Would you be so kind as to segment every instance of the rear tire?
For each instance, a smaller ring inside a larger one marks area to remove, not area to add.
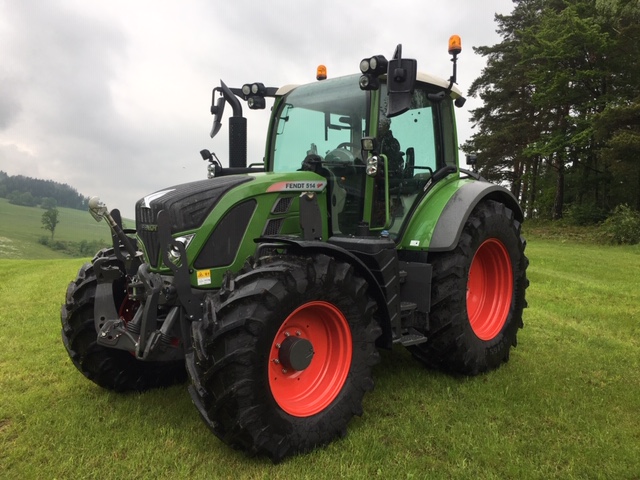
[[[65,347],[73,363],[83,375],[101,387],[119,392],[132,391],[143,391],[154,388],[165,387],[186,381],[186,372],[183,361],[169,362],[146,362],[137,360],[132,353],[122,350],[107,348],[97,343],[97,333],[94,321],[94,307],[97,281],[92,262],[84,264],[80,269],[76,279],[69,284],[66,295],[66,303],[61,307],[62,339]],[[127,302],[125,282],[121,279],[113,283],[114,303],[117,311],[131,305]],[[104,249],[97,254],[95,258],[107,257],[124,272],[124,266],[115,256],[112,249]]]
[[[509,208],[498,202],[487,200],[480,203],[473,211],[465,224],[457,247],[451,252],[431,254],[429,260],[433,267],[432,294],[432,304],[427,332],[428,342],[409,348],[413,355],[428,365],[444,370],[467,375],[475,375],[498,367],[509,359],[510,348],[517,344],[517,332],[523,326],[522,313],[526,306],[525,293],[528,283],[526,276],[528,260],[524,253],[526,243],[520,235],[520,225]]]
[[[373,388],[372,368],[380,359],[374,345],[382,330],[372,316],[377,305],[367,293],[368,285],[349,264],[337,261],[325,255],[315,255],[309,258],[276,256],[261,260],[259,264],[229,281],[230,287],[207,299],[207,310],[203,321],[192,323],[193,354],[187,356],[188,370],[193,382],[190,393],[205,422],[220,439],[251,454],[267,454],[275,463],[292,454],[308,451],[346,434],[347,425],[353,415],[361,415],[363,395]]]

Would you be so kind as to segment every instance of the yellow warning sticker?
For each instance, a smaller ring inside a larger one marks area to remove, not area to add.
[[[209,270],[199,270],[201,271],[197,271],[197,282],[198,286],[207,285],[211,284],[211,271]]]

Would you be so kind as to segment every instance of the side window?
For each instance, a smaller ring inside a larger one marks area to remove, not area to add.
[[[381,100],[378,130],[378,138],[381,153],[388,158],[388,173],[389,209],[390,223],[387,229],[394,239],[398,234],[405,218],[414,203],[418,200],[425,185],[438,168],[439,149],[438,144],[439,133],[437,124],[438,113],[429,99],[427,90],[418,89],[414,92],[410,109],[402,114],[388,119],[385,114],[387,98],[385,89],[381,93]]]
[[[415,90],[410,110],[398,116],[389,119],[383,114],[386,110],[386,101],[382,101],[378,135],[381,147],[381,152],[387,156],[389,163],[389,178],[417,178],[428,177],[437,168],[436,143],[436,133],[434,127],[434,111],[425,91],[421,90]],[[386,100],[386,95],[382,98]]]

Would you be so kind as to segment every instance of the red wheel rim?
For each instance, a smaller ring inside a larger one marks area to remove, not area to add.
[[[352,339],[349,324],[340,310],[332,304],[321,301],[313,301],[300,306],[288,316],[278,331],[271,346],[268,369],[270,390],[277,404],[288,414],[298,417],[308,417],[320,412],[332,402],[342,389],[350,369],[352,357]],[[313,356],[307,367],[299,371],[285,368],[282,360],[282,344],[289,338],[297,338],[311,344],[313,349]]]
[[[123,300],[120,306],[119,311],[119,317],[127,323],[132,320],[134,316],[140,305],[140,302],[138,301],[131,300],[128,293]]]
[[[497,336],[506,322],[510,309],[513,290],[512,275],[512,266],[509,254],[503,243],[496,239],[489,239],[480,245],[474,256],[469,272],[467,290],[467,312],[471,326],[476,336],[483,340],[491,340]]]

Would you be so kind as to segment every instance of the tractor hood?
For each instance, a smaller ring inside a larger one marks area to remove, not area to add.
[[[160,251],[161,247],[158,220],[158,214],[163,210],[168,216],[171,235],[175,238],[189,238],[187,249],[190,264],[196,269],[227,267],[235,260],[239,249],[246,249],[245,256],[252,254],[255,247],[254,239],[265,235],[296,234],[301,230],[298,209],[299,197],[302,192],[316,192],[322,199],[322,208],[326,216],[326,179],[312,172],[300,171],[285,173],[261,173],[225,176],[169,187],[145,196],[136,203],[136,226],[137,236],[152,268],[162,268]]]
[[[226,192],[239,185],[254,180],[249,176],[229,176],[193,182],[166,188],[146,196],[136,203],[136,231],[146,250],[152,266],[157,267],[159,247],[157,235],[158,230],[157,217],[159,212],[163,210],[169,213],[172,233],[199,228],[212,210]]]
[[[249,176],[227,176],[188,183],[167,188],[144,197],[136,203],[136,224],[138,231],[154,230],[156,217],[159,211],[164,210],[168,211],[171,217],[172,231],[181,231],[198,228],[222,196],[229,190],[241,184],[254,180]]]

